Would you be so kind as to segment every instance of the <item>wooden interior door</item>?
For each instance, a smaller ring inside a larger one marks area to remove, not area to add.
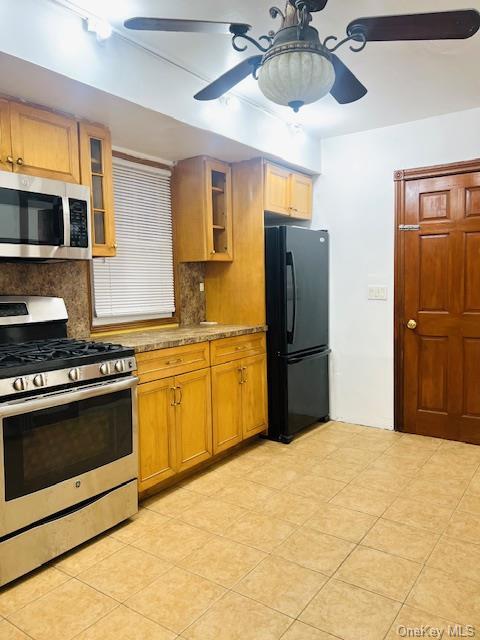
[[[177,456],[176,471],[181,472],[211,457],[212,453],[212,428],[211,405],[211,382],[210,369],[204,369],[176,377],[175,382],[177,401],[175,409],[176,452]]]
[[[174,377],[138,385],[138,420],[140,425],[139,434],[140,467],[139,474],[139,488],[142,492],[175,474],[175,464],[176,460],[174,430],[175,425],[174,396]]]
[[[406,181],[404,193],[404,224],[414,226],[401,231],[403,248],[403,409],[403,429],[408,432],[480,444],[480,172],[469,173]]]
[[[10,106],[11,120],[12,147],[14,163],[14,171],[59,180],[80,183],[79,151],[77,122],[73,119],[45,110],[36,108],[23,104],[12,102]]]
[[[242,375],[241,362],[236,361],[212,367],[212,395],[213,417],[213,450],[215,454],[239,444],[243,440],[242,421]]]
[[[268,417],[267,382],[266,375],[266,354],[246,358],[241,361],[244,368],[242,391],[243,396],[242,401],[243,431],[243,437],[246,438],[262,432],[267,429]]]

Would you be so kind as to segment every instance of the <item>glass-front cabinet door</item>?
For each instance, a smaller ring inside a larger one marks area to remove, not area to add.
[[[208,158],[206,162],[207,182],[207,198],[210,223],[210,237],[208,241],[210,248],[210,260],[217,261],[233,261],[232,206],[231,169],[229,165]]]
[[[116,253],[112,167],[112,152],[110,132],[104,127],[87,123],[80,123],[81,175],[82,183],[90,187],[91,191],[92,235],[92,248],[94,257],[113,257]]]

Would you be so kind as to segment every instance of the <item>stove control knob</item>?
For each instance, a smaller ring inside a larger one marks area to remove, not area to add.
[[[27,386],[25,378],[18,378],[13,382],[13,386],[14,390],[19,392],[21,391],[25,391],[27,387]]]
[[[69,379],[73,382],[77,382],[79,380],[80,376],[80,372],[78,368],[75,368],[70,370],[68,375]]]
[[[37,374],[33,379],[33,383],[35,387],[40,388],[46,386],[46,379],[44,374]]]
[[[100,367],[100,373],[103,375],[108,375],[110,372],[110,367],[108,363],[103,363]]]
[[[125,371],[125,362],[124,360],[120,360],[115,363],[115,371],[119,373],[121,373]]]

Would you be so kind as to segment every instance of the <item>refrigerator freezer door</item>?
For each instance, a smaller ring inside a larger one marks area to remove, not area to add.
[[[329,341],[328,328],[328,284],[329,252],[328,233],[296,227],[284,227],[286,256],[286,297],[287,337],[287,353],[292,354],[309,350],[318,347],[327,346]]]

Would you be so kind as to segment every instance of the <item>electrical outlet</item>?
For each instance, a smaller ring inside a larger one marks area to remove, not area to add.
[[[199,286],[200,292],[204,292],[205,290],[205,286],[204,282],[200,282]]]
[[[368,300],[379,300],[386,301],[388,298],[388,288],[385,286],[373,285],[369,285],[368,290]]]

